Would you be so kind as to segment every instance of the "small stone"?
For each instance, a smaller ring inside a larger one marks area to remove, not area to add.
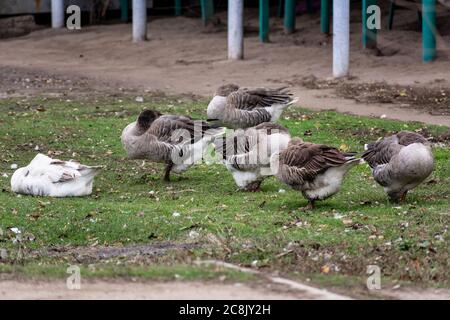
[[[192,238],[198,238],[200,234],[197,232],[193,230],[189,232],[189,237]]]

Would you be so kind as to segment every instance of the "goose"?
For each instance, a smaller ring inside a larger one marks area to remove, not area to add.
[[[11,180],[11,188],[13,192],[21,194],[27,194],[37,196],[64,197],[89,196],[92,192],[94,178],[99,172],[102,166],[89,166],[83,165],[73,160],[67,161],[62,161],[58,159],[53,159],[39,152],[27,166],[16,170],[13,174]]]
[[[141,112],[136,121],[131,123],[124,128],[121,137],[122,144],[130,159],[148,159],[152,161],[166,164],[163,180],[170,181],[170,175],[171,171],[178,173],[184,172],[195,163],[202,159],[207,147],[215,137],[224,133],[224,128],[217,127],[213,126],[202,120],[194,120],[188,116],[178,115],[165,115],[155,110],[148,109]]]
[[[376,142],[365,145],[365,151],[362,157],[371,167],[373,176],[376,182],[382,186],[392,202],[404,202],[408,191],[414,188],[424,181],[434,170],[434,159],[430,142],[421,135],[415,132],[407,131],[400,132]]]
[[[287,146],[290,139],[289,131],[281,125],[267,122],[252,128],[236,130],[231,134],[227,134],[226,139],[215,139],[214,144],[217,152],[222,156],[224,164],[233,177],[235,182],[240,189],[246,191],[255,192],[260,191],[260,185],[265,178],[271,175],[270,166],[270,158],[271,154],[277,151],[284,150]]]
[[[308,201],[308,205],[301,210],[314,209],[316,200],[323,200],[330,197],[339,191],[346,173],[353,167],[359,163],[361,159],[355,158],[354,153],[342,153],[338,149],[325,145],[305,142],[301,139],[296,137],[290,140],[287,148],[283,151],[274,153],[270,160],[271,169],[279,180],[297,190],[301,191],[303,195]]]
[[[256,126],[265,122],[276,122],[279,118],[286,107],[291,104],[297,101],[285,88],[273,89],[258,88],[254,89],[240,88],[234,84],[226,84],[218,88],[215,93],[207,108],[207,113],[208,121],[213,121],[227,127],[236,129],[241,128],[243,129]]]

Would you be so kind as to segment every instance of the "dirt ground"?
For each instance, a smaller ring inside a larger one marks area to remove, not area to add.
[[[80,290],[68,290],[64,280],[58,281],[4,281],[0,282],[0,300],[7,299],[160,299],[164,300],[168,299],[219,300],[241,299],[250,300],[281,300],[304,299],[313,298],[312,296],[304,293],[282,290],[277,291],[267,286],[258,286],[239,283],[231,284],[219,284],[199,282],[138,282],[118,280],[101,280],[82,282]]]
[[[138,92],[159,90],[166,93],[211,96],[216,87],[226,82],[234,82],[244,86],[275,86],[288,85],[300,99],[298,105],[314,109],[334,109],[342,112],[437,124],[450,125],[450,101],[446,95],[450,86],[450,57],[449,10],[439,15],[438,57],[436,61],[426,65],[421,62],[421,34],[418,30],[415,12],[401,11],[397,14],[394,31],[387,31],[383,19],[383,28],[379,33],[379,50],[365,51],[361,49],[359,10],[352,11],[351,41],[351,77],[343,81],[345,86],[310,86],[307,81],[312,78],[317,82],[329,81],[331,76],[332,38],[321,34],[318,14],[297,16],[297,33],[285,36],[282,31],[282,19],[271,18],[270,43],[263,44],[259,42],[257,34],[257,11],[247,10],[245,21],[245,61],[227,61],[226,13],[218,14],[216,23],[203,28],[199,19],[181,17],[173,18],[149,17],[149,41],[135,44],[131,43],[131,24],[117,24],[98,26],[87,26],[78,31],[42,29],[23,37],[8,39],[0,41],[0,68],[3,77],[10,77],[11,69],[23,80],[33,81],[43,75],[64,77],[77,88],[76,79],[88,79],[89,85],[84,87],[84,95],[95,89],[117,91],[121,88]],[[21,86],[13,82],[11,86],[0,80],[0,97],[8,97],[29,86],[26,82]],[[414,104],[403,100],[404,94],[417,87],[430,98]],[[395,96],[401,99],[386,99],[382,89],[391,85],[403,86]],[[360,96],[374,88],[364,84],[376,82],[381,96],[363,100]],[[440,98],[438,107],[425,103]],[[37,89],[39,93],[46,93],[47,84]]]
[[[138,300],[142,299],[181,300],[287,300],[300,299],[304,300],[325,299],[352,299],[347,296],[334,294],[330,292],[316,293],[317,289],[299,284],[302,288],[290,287],[282,284],[258,282],[242,282],[229,283],[197,281],[147,281],[135,279],[113,279],[81,280],[80,290],[69,290],[64,279],[57,280],[0,280],[0,300],[13,299],[38,299],[43,300],[52,299],[81,299],[85,300],[98,299],[127,299]],[[388,289],[377,290],[358,297],[365,299],[435,300],[450,300],[450,289],[415,289],[409,288],[393,289]]]

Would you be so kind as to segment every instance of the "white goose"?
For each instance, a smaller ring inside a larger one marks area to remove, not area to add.
[[[101,168],[100,166],[86,166],[72,160],[66,162],[57,159],[53,159],[43,154],[37,154],[28,166],[16,170],[11,179],[11,188],[14,193],[27,194],[37,196],[66,197],[91,195],[94,178]]]

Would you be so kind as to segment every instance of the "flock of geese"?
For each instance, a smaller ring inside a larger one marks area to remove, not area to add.
[[[261,183],[267,176],[276,176],[280,181],[301,192],[308,201],[307,209],[314,209],[315,201],[326,199],[339,191],[347,172],[364,160],[371,167],[374,180],[383,187],[391,201],[398,202],[404,201],[407,193],[425,180],[434,170],[434,158],[429,141],[416,132],[404,131],[365,145],[365,151],[360,158],[354,153],[347,153],[331,146],[306,142],[298,137],[292,137],[287,129],[277,122],[285,108],[296,101],[287,89],[245,89],[233,84],[227,84],[218,88],[207,108],[207,120],[195,120],[187,116],[162,114],[154,110],[143,110],[135,122],[129,124],[122,132],[121,141],[130,159],[144,159],[165,164],[163,179],[170,182],[170,172],[181,173],[203,158],[209,146],[213,146],[216,154],[232,175],[239,188],[248,191],[259,191]],[[28,166],[16,170],[11,179],[12,192],[32,195],[60,197],[89,195],[92,191],[93,179],[101,168],[82,165],[74,161],[62,161],[38,154]]]

